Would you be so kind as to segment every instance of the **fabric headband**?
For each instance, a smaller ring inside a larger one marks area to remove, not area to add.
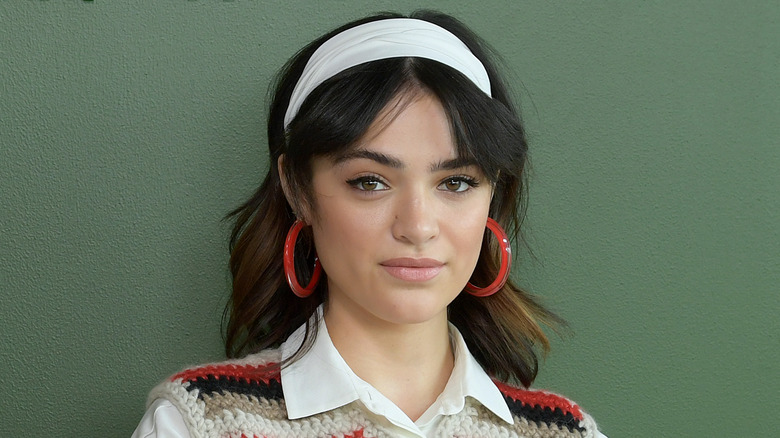
[[[377,20],[342,31],[324,43],[316,50],[307,63],[293,91],[284,119],[285,129],[297,114],[303,102],[316,87],[329,78],[349,68],[371,61],[400,57],[418,57],[438,61],[457,70],[463,74],[490,97],[491,91],[489,77],[483,65],[461,40],[444,28],[423,20],[403,18]]]

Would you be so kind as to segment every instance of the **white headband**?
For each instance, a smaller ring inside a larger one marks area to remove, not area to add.
[[[459,71],[490,96],[491,92],[489,77],[483,65],[461,40],[444,28],[423,20],[402,18],[374,21],[351,28],[336,35],[321,45],[310,58],[293,91],[284,119],[285,129],[297,114],[304,100],[316,87],[329,78],[351,67],[371,61],[399,57],[419,57],[438,61]]]

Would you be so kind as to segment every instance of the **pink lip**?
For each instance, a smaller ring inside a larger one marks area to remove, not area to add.
[[[426,258],[396,258],[383,261],[379,264],[392,276],[405,281],[416,281],[420,282],[430,280],[437,276],[444,266],[444,263],[434,259]]]

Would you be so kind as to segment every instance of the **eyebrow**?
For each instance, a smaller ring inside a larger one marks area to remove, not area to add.
[[[334,159],[334,164],[338,165],[354,159],[368,159],[376,162],[382,165],[396,169],[402,169],[406,167],[404,163],[399,159],[386,154],[362,149],[355,149],[339,155]],[[436,162],[430,166],[430,171],[435,172],[445,170],[452,170],[479,164],[473,159],[467,159],[459,157],[452,159]]]
[[[453,159],[442,161],[435,163],[431,166],[431,172],[434,172],[444,170],[453,170],[470,166],[478,166],[477,160],[472,159],[468,159],[459,157]]]
[[[334,164],[338,165],[354,159],[368,159],[376,162],[382,165],[393,168],[400,169],[404,168],[406,166],[398,159],[388,155],[363,149],[355,149],[338,155],[334,160]]]

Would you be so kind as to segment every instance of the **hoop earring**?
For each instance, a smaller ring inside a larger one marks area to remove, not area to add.
[[[509,275],[511,263],[511,245],[508,237],[506,233],[498,223],[493,218],[488,217],[486,227],[492,231],[497,238],[501,247],[501,264],[497,278],[488,286],[484,288],[480,288],[469,282],[464,289],[470,294],[479,297],[484,297],[492,295],[501,289],[507,282]]]
[[[311,295],[315,289],[322,271],[322,268],[315,254],[314,271],[308,285],[304,288],[299,284],[295,270],[294,251],[296,242],[299,234],[304,225],[303,221],[296,220],[288,232],[286,238],[284,248],[284,270],[287,282],[294,294],[299,297],[305,298]]]

